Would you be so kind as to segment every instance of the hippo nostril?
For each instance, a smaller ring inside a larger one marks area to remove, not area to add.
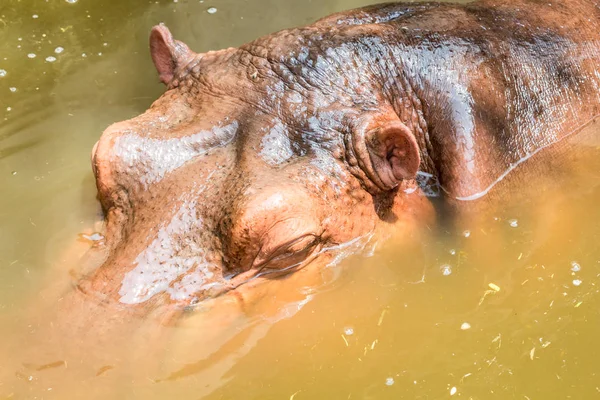
[[[97,141],[94,145],[90,155],[91,166],[93,171],[94,176],[98,177],[97,176],[96,165],[96,153],[99,141]]]

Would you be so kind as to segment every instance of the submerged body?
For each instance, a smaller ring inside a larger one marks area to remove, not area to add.
[[[409,233],[431,222],[433,211],[428,196],[440,195],[448,202],[458,204],[482,197],[520,163],[581,128],[600,112],[600,9],[595,1],[575,0],[567,5],[533,1],[486,1],[462,5],[437,4],[384,4],[332,15],[306,27],[278,32],[237,48],[197,55],[172,37],[164,26],[154,27],[150,42],[153,60],[168,90],[144,115],[108,127],[93,150],[92,161],[100,200],[107,216],[106,242],[101,246],[106,256],[99,267],[85,274],[76,284],[80,291],[104,303],[145,310],[169,303],[179,309],[235,289],[237,294],[257,278],[275,278],[306,266],[325,265],[345,243],[366,239],[375,232],[399,228]]]

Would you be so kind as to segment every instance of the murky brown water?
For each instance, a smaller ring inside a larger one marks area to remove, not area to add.
[[[593,126],[571,141],[579,156],[538,157],[532,161],[551,166],[528,174],[516,171],[504,185],[514,187],[512,198],[496,201],[490,208],[467,217],[460,226],[442,221],[426,240],[391,241],[371,257],[355,256],[329,272],[340,276],[313,292],[309,302],[279,301],[283,308],[261,314],[269,305],[259,305],[247,315],[229,321],[227,331],[209,336],[210,322],[190,317],[176,327],[165,328],[149,322],[143,329],[126,332],[117,344],[100,342],[70,358],[52,358],[57,344],[51,339],[31,339],[41,328],[45,310],[61,300],[46,288],[70,283],[66,250],[74,247],[79,232],[90,232],[99,212],[88,157],[93,144],[108,124],[141,113],[162,91],[147,51],[147,35],[152,25],[162,21],[195,50],[202,51],[236,45],[278,29],[306,23],[334,11],[368,4],[365,0],[278,1],[274,0],[76,1],[1,0],[0,9],[0,287],[0,342],[10,348],[0,363],[0,398],[147,398],[368,399],[400,398],[433,399],[456,397],[468,399],[587,399],[600,397],[600,367],[597,338],[600,333],[600,247],[600,127]],[[153,348],[130,349],[161,329],[169,331]],[[86,243],[78,243],[75,251],[85,250]],[[157,364],[149,368],[148,358]]]

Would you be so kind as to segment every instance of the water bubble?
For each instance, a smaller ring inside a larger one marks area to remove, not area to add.
[[[12,107],[6,107],[8,108],[5,110],[10,111],[12,110]]]
[[[217,12],[217,8],[213,7],[210,8],[206,11],[210,14],[215,14]]]
[[[7,71],[3,69],[0,69],[0,78],[3,77],[5,77],[7,75]]]
[[[581,269],[581,268],[580,264],[575,261],[572,261],[571,264],[571,271],[575,272],[579,272]]]
[[[456,254],[456,250],[454,249],[450,249],[449,252],[451,255],[455,255]]]
[[[14,176],[17,175],[17,171],[12,171],[12,175]]]
[[[351,327],[348,327],[344,329],[344,333],[349,336],[353,335],[354,331],[355,330]]]
[[[468,322],[464,322],[461,326],[461,330],[467,330],[471,328],[471,326]]]
[[[516,219],[512,219],[508,221],[510,226],[514,228],[518,227],[518,220]]]
[[[572,281],[573,285],[576,286],[580,286],[582,283],[582,281],[578,279],[576,279]]]
[[[387,377],[389,378],[386,378],[385,384],[388,386],[392,386],[395,382],[393,378],[391,377]]]
[[[450,395],[452,396],[456,394],[457,393],[457,389],[456,387],[452,387],[450,390]]]
[[[48,56],[45,60],[48,62],[54,62],[56,61],[56,57],[50,56]]]
[[[441,266],[440,269],[442,273],[442,275],[447,276],[451,275],[452,271],[452,267],[450,265],[446,264],[445,264]]]
[[[469,230],[465,230],[463,233],[463,236],[466,238],[470,237],[471,233]]]
[[[59,46],[55,48],[54,52],[57,54],[59,54],[63,52],[64,50],[64,48],[60,46]]]
[[[33,20],[34,19],[37,19],[39,16],[36,14],[32,15]]]
[[[30,53],[26,56],[28,56],[28,58],[32,59],[36,57],[36,54],[34,53]]]
[[[17,91],[17,88],[15,87],[10,87],[9,90],[13,93]]]
[[[74,4],[77,3],[78,0],[65,0],[66,2],[70,4]]]

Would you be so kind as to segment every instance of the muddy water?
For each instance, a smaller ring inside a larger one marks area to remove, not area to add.
[[[176,1],[2,0],[0,7],[0,269],[0,342],[10,348],[0,363],[0,398],[156,398],[223,399],[238,398],[277,399],[352,398],[583,399],[600,397],[600,366],[597,337],[600,332],[600,247],[600,127],[592,126],[568,144],[577,153],[541,154],[532,161],[547,167],[516,172],[502,185],[513,189],[510,198],[501,196],[483,210],[473,210],[459,225],[442,217],[424,240],[397,240],[379,246],[372,256],[353,256],[329,272],[337,277],[314,289],[308,298],[278,302],[276,312],[263,303],[243,318],[232,317],[225,330],[209,337],[210,323],[192,317],[169,329],[147,322],[144,330],[122,331],[113,346],[102,342],[69,358],[54,355],[55,341],[33,340],[46,309],[59,303],[61,297],[47,287],[67,288],[71,281],[72,253],[81,253],[90,244],[78,240],[80,233],[91,233],[99,215],[89,160],[90,149],[108,123],[140,114],[162,92],[147,52],[147,35],[151,26],[163,20],[177,36],[198,51],[233,46],[278,29],[303,24],[334,11],[367,4],[364,0],[289,1],[263,0]],[[152,347],[129,353],[129,347],[162,329],[170,331]],[[156,354],[152,369],[143,353]]]

